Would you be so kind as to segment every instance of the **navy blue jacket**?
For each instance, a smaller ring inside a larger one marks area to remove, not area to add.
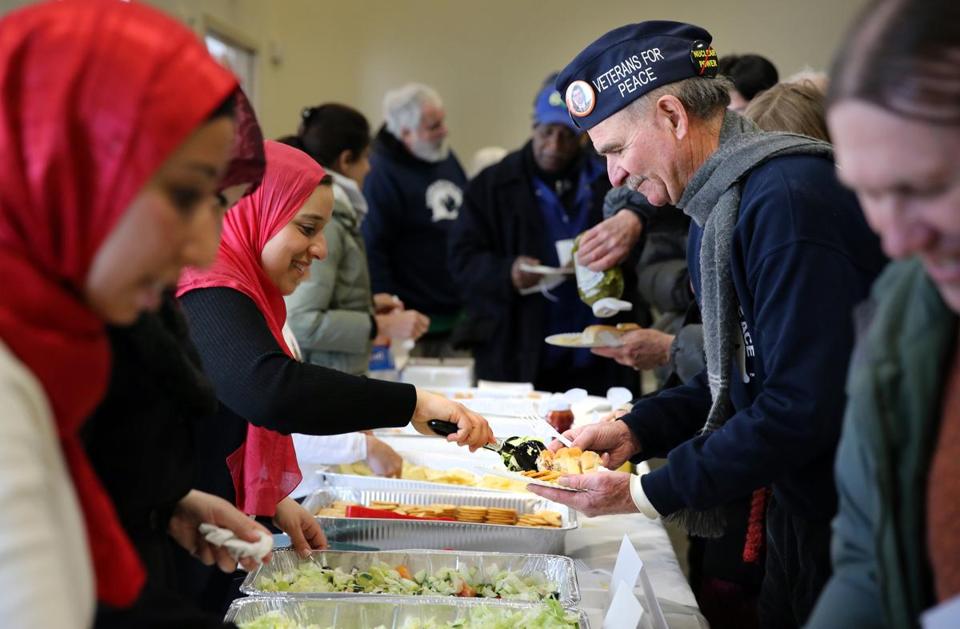
[[[453,152],[444,161],[433,163],[421,160],[412,155],[405,146],[385,129],[381,129],[374,143],[371,158],[371,172],[365,179],[363,191],[369,205],[369,213],[362,226],[368,257],[373,292],[397,294],[409,309],[415,309],[430,315],[452,315],[460,310],[460,302],[449,269],[447,257],[447,236],[462,204],[466,175]]]
[[[792,156],[773,159],[755,169],[742,184],[740,210],[732,245],[731,271],[742,314],[744,360],[731,366],[731,396],[735,413],[716,433],[697,437],[711,403],[705,372],[689,383],[640,401],[624,419],[641,442],[643,459],[668,454],[668,465],[642,477],[643,489],[656,509],[665,515],[687,507],[699,510],[716,507],[771,483],[778,502],[789,512],[810,519],[829,519],[837,510],[832,468],[845,406],[844,381],[854,341],[853,307],[868,296],[870,286],[886,263],[877,239],[867,226],[854,196],[837,182],[832,161],[818,157]],[[689,235],[688,264],[699,303],[701,229],[693,222]]]

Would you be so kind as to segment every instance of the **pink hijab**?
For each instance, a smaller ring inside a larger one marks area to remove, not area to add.
[[[266,168],[262,182],[255,192],[245,197],[228,211],[224,220],[222,238],[216,260],[208,270],[189,269],[182,274],[177,293],[178,297],[198,288],[227,287],[239,291],[253,300],[264,317],[271,332],[281,349],[293,359],[293,354],[283,338],[282,328],[286,320],[286,310],[283,296],[261,267],[261,252],[269,240],[289,223],[325,175],[325,171],[305,153],[274,141],[265,141]],[[237,496],[237,506],[247,514],[274,516],[277,503],[285,497],[300,483],[301,477],[291,437],[250,424],[244,444],[227,458]]]

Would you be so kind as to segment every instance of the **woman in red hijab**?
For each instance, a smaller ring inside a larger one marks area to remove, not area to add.
[[[265,142],[266,172],[258,191],[240,201],[226,216],[217,260],[209,270],[184,272],[178,292],[200,357],[221,403],[214,421],[205,422],[199,440],[199,489],[231,499],[247,514],[272,517],[302,554],[326,544],[316,520],[287,496],[301,480],[290,433],[337,434],[385,426],[400,426],[412,421],[419,431],[434,434],[424,425],[429,418],[445,419],[458,424],[461,430],[449,438],[474,449],[492,441],[491,429],[482,418],[454,402],[408,385],[360,378],[318,366],[298,362],[283,336],[286,311],[284,300],[307,275],[312,260],[326,257],[323,229],[331,217],[334,194],[322,167],[302,151],[273,141]],[[226,581],[220,590],[212,582],[203,583],[205,608],[216,610],[231,597]]]
[[[104,323],[125,324],[159,303],[163,287],[176,281],[182,266],[209,264],[220,216],[213,197],[233,144],[234,124],[229,109],[219,109],[237,88],[235,78],[212,60],[190,30],[146,6],[109,0],[51,2],[11,13],[0,21],[0,249],[0,405],[4,409],[0,432],[0,615],[6,627],[88,627],[95,596],[109,605],[125,606],[134,600],[143,582],[143,571],[79,442],[76,431],[104,394],[111,361]]]
[[[88,457],[116,509],[118,519],[135,548],[148,576],[135,604],[122,608],[99,604],[94,624],[95,629],[128,629],[132,627],[209,629],[223,627],[222,615],[206,615],[179,594],[181,587],[175,569],[178,552],[170,538],[208,565],[216,562],[221,570],[232,573],[237,567],[237,559],[203,542],[197,527],[202,521],[241,531],[251,526],[251,520],[223,498],[194,490],[195,468],[194,426],[216,412],[218,403],[212,387],[204,375],[173,291],[168,289],[157,312],[144,312],[132,326],[108,326],[112,358],[110,387],[95,413],[85,422],[81,434]],[[254,111],[240,89],[235,94],[234,119],[237,131],[230,163],[220,183],[223,210],[260,184],[265,167],[263,139]],[[218,241],[211,238],[211,250],[203,255],[210,263],[215,259]],[[243,564],[252,569],[257,562],[249,557]]]

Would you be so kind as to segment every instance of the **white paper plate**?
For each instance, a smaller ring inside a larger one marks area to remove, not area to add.
[[[537,479],[530,478],[502,467],[489,467],[485,466],[482,468],[485,473],[506,478],[513,480],[525,481],[529,484],[537,485],[569,492],[582,492],[586,490],[567,487]]]
[[[552,267],[544,265],[537,265],[521,264],[519,268],[522,272],[545,275],[563,275],[574,274],[574,268],[568,268]]]
[[[552,345],[571,348],[608,348],[619,347],[623,344],[616,336],[608,332],[601,332],[593,343],[586,342],[580,332],[556,334],[546,337],[545,342]]]

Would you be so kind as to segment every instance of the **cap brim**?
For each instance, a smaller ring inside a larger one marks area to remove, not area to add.
[[[543,124],[560,124],[567,127],[579,135],[583,130],[577,127],[566,112],[551,112],[548,114],[534,117],[534,124],[538,125]]]

